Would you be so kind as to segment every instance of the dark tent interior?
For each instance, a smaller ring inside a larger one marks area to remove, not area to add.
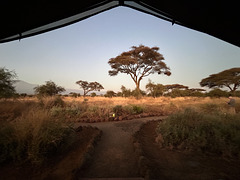
[[[65,1],[49,1],[43,0],[41,1],[19,1],[15,2],[11,1],[5,1],[1,3],[0,20],[1,24],[0,37],[0,42],[2,43],[21,39],[39,34],[77,22],[99,13],[119,6],[123,6],[132,8],[152,15],[171,22],[172,25],[177,24],[205,33],[237,46],[240,47],[240,26],[238,25],[239,19],[238,6],[237,1],[230,2],[226,1],[172,1],[166,0],[162,1],[150,0],[125,1],[121,0],[117,1],[111,0],[98,0],[76,1],[71,0]]]

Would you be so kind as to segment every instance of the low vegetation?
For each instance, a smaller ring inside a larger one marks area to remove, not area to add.
[[[17,104],[11,110],[10,106],[8,111],[9,115],[5,114],[5,119],[1,116],[0,127],[0,163],[12,161],[16,163],[20,163],[29,162],[36,165],[42,163],[48,157],[55,154],[65,151],[71,144],[74,140],[75,133],[73,129],[70,124],[66,122],[62,119],[53,118],[48,110],[39,107],[35,104],[30,106],[27,102],[24,106],[22,102],[13,102]],[[1,111],[8,109],[1,102]],[[28,109],[21,108],[22,104],[24,108],[28,107]],[[17,113],[13,115],[10,113]]]
[[[212,153],[223,156],[228,157],[234,157],[240,158],[240,115],[238,114],[234,115],[219,113],[221,111],[216,111],[218,107],[211,105],[209,110],[213,110],[212,113],[208,113],[198,112],[196,110],[189,108],[185,109],[185,111],[176,113],[170,116],[163,122],[159,123],[157,130],[158,134],[159,132],[158,142],[164,147],[179,149],[184,150],[191,150],[200,151],[206,153]]]
[[[136,118],[154,116],[163,116],[170,115],[165,122],[159,125],[158,132],[163,136],[163,146],[172,146],[177,148],[181,147],[190,149],[195,148],[205,152],[215,152],[221,154],[232,156],[239,156],[240,140],[239,130],[240,128],[240,115],[229,115],[228,112],[227,98],[217,98],[213,99],[209,98],[183,97],[176,98],[164,97],[157,98],[145,97],[138,100],[134,98],[112,97],[114,98],[96,97],[88,97],[88,99],[81,97],[76,98],[55,96],[55,97],[26,98],[18,99],[6,99],[0,101],[0,164],[6,162],[12,161],[18,163],[29,162],[33,164],[40,164],[50,156],[66,150],[74,140],[75,132],[72,125],[76,122],[91,122],[114,121],[126,120]],[[240,112],[239,98],[236,98],[237,104],[236,111]],[[190,107],[190,110],[183,110]]]

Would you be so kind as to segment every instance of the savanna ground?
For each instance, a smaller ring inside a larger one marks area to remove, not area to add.
[[[1,179],[64,179],[99,178],[118,178],[141,177],[148,179],[238,179],[240,175],[238,171],[240,167],[239,155],[240,145],[239,125],[238,120],[240,121],[239,115],[228,115],[229,109],[227,104],[228,98],[207,98],[187,97],[171,98],[167,97],[155,98],[145,97],[141,99],[129,98],[81,97],[77,98],[63,97],[65,98],[55,97],[51,98],[26,98],[14,100],[1,100],[0,105],[0,153],[0,173]],[[240,98],[235,98],[237,103],[236,111],[240,113]]]

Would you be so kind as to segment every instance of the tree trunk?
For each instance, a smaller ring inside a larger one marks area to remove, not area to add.
[[[85,99],[87,93],[84,89],[84,94],[83,95]]]
[[[139,99],[142,97],[141,91],[140,88],[140,81],[136,82],[136,98]]]

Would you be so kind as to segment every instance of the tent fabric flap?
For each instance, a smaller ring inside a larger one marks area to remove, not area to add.
[[[72,24],[107,10],[120,6],[129,7],[165,20],[171,22],[173,25],[178,24],[213,36],[237,46],[240,47],[240,33],[238,6],[237,1],[230,2],[222,1],[216,1],[212,2],[206,1],[174,1],[165,0],[161,1],[151,0],[138,0],[134,1],[122,0],[98,0],[76,1],[72,0],[64,1],[51,1],[43,0],[41,1],[19,1],[15,2],[11,1],[4,1],[1,3],[0,16],[0,43],[16,40],[32,36]]]

